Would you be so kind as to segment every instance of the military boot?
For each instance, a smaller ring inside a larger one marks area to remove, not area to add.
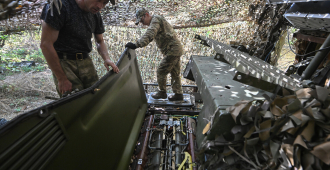
[[[167,93],[165,92],[158,91],[157,93],[150,95],[155,99],[166,99],[167,97]]]
[[[169,96],[168,99],[170,101],[179,101],[183,100],[183,94],[174,94],[176,95]]]

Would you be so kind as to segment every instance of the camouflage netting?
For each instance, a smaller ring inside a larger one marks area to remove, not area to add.
[[[108,45],[110,56],[113,61],[117,61],[126,43],[130,41],[135,42],[135,40],[141,37],[145,31],[147,27],[135,26],[135,10],[143,6],[153,14],[159,14],[164,16],[176,29],[180,39],[184,46],[185,53],[182,59],[182,72],[191,55],[196,55],[211,56],[215,54],[213,50],[196,43],[193,37],[196,34],[206,35],[218,41],[237,46],[244,45],[249,54],[267,61],[277,61],[278,55],[271,56],[270,54],[280,36],[281,32],[280,28],[285,24],[282,14],[290,4],[276,5],[267,5],[265,0],[208,0],[204,1],[198,0],[187,1],[171,0],[118,0],[114,6],[109,3],[101,12],[106,26],[105,39]],[[39,17],[42,9],[46,1],[42,0],[24,0],[12,1],[11,0],[0,2],[2,5],[0,16],[0,28],[3,34],[9,34],[18,30],[23,30],[40,29],[40,21]],[[163,56],[157,48],[155,44],[153,42],[145,48],[137,49],[141,71],[145,83],[156,83],[156,69],[160,60]],[[102,63],[95,50],[92,50],[92,57],[98,69],[99,75],[104,75],[105,71],[102,67]],[[60,5],[58,0],[51,0],[55,4]],[[192,82],[185,82],[182,84],[192,84]]]
[[[137,9],[143,7],[147,9],[152,13],[162,15],[176,28],[189,27],[195,27],[215,25],[226,22],[242,20],[249,20],[248,14],[249,10],[249,5],[259,1],[255,0],[222,0],[218,1],[210,0],[206,1],[194,0],[189,1],[173,0],[118,0],[115,5],[108,3],[106,7],[101,12],[105,25],[132,27],[137,27],[134,25],[135,17],[135,13]],[[39,25],[41,22],[39,18],[42,8],[46,2],[45,0],[25,0],[11,1],[9,0],[2,3],[2,8],[0,8],[0,18],[2,19],[11,18],[1,22],[1,27],[6,27],[12,29],[18,27],[22,28],[29,27],[32,25]],[[62,5],[56,0],[51,0],[60,7]]]
[[[213,141],[206,141],[200,150],[209,154],[208,161],[204,164],[206,169],[215,169],[216,167],[227,170],[241,169],[239,170],[258,169],[282,170],[291,169],[305,169],[303,170],[317,169],[321,170],[330,169],[330,109],[329,105],[330,99],[329,90],[322,87],[316,86],[316,89],[306,88],[296,91],[294,95],[288,95],[281,97],[271,98],[267,96],[265,101],[242,101],[227,109],[231,114],[236,124],[231,131],[219,136]],[[209,147],[210,143],[214,147]]]
[[[142,28],[134,25],[135,17],[135,13],[138,8],[144,7],[152,13],[162,15],[172,24],[174,28],[187,28],[191,27],[195,28],[216,25],[223,23],[242,21],[250,21],[246,23],[250,29],[237,29],[231,36],[235,36],[235,41],[232,45],[245,45],[250,54],[254,56],[265,60],[269,62],[271,57],[268,57],[269,53],[274,50],[275,43],[279,38],[283,24],[285,24],[285,20],[282,15],[286,9],[290,6],[290,4],[276,5],[270,5],[266,4],[266,0],[218,0],[220,1],[208,0],[204,1],[198,0],[185,1],[173,0],[118,0],[114,6],[109,2],[101,12],[105,25],[110,26],[120,26],[125,27]],[[0,19],[3,19],[0,23],[0,29],[7,33],[15,30],[38,29],[41,23],[39,18],[42,8],[47,1],[41,0],[23,0],[11,1],[3,1],[0,7]],[[60,8],[61,5],[60,0],[49,0]],[[242,34],[241,38],[236,37],[238,34]],[[218,33],[224,34],[219,29]],[[271,60],[277,61],[275,58]],[[57,10],[55,7],[53,10]]]
[[[199,28],[201,29],[190,28],[180,29],[176,30],[179,40],[183,43],[184,53],[181,59],[181,72],[183,72],[187,63],[192,55],[215,56],[215,51],[207,47],[202,45],[194,38],[195,34],[208,35],[213,35],[211,36],[219,41],[230,43],[228,41],[233,41],[237,38],[241,38],[245,35],[242,33],[232,37],[232,35],[236,33],[241,29],[246,30],[251,29],[247,23],[243,22],[238,22],[234,23],[229,23],[220,27],[208,28]],[[107,30],[103,36],[110,37],[105,40],[108,45],[109,54],[112,61],[118,61],[119,58],[125,47],[124,47],[127,42],[134,42],[138,38],[142,36],[146,29],[142,28],[134,29],[136,28],[129,28],[112,26],[106,28]],[[156,83],[156,70],[159,63],[163,56],[160,51],[156,46],[155,42],[151,42],[148,46],[144,48],[140,48],[136,49],[136,53],[138,57],[139,66],[144,83]],[[98,75],[103,76],[106,72],[103,65],[103,60],[99,56],[94,45],[94,49],[91,54],[94,61],[93,61],[98,71]],[[189,84],[191,85],[195,83],[182,77],[182,82],[185,86]],[[170,79],[168,78],[167,84],[170,84]]]

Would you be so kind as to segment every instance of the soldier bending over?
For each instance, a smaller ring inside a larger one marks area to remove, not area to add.
[[[135,24],[138,25],[140,21],[143,25],[147,25],[149,26],[146,32],[135,44],[130,42],[124,46],[129,48],[134,49],[147,46],[149,43],[155,39],[157,45],[160,49],[162,53],[165,57],[161,61],[159,66],[157,70],[157,80],[159,87],[159,91],[155,94],[152,95],[153,98],[158,99],[167,99],[166,86],[166,78],[167,74],[171,73],[171,81],[173,92],[176,94],[167,98],[171,101],[183,100],[183,94],[181,85],[180,70],[180,57],[183,53],[183,49],[181,43],[177,37],[175,32],[170,24],[166,21],[164,17],[159,15],[150,15],[146,9],[142,8],[136,12],[136,16],[137,20]]]
[[[118,67],[110,60],[106,45],[103,39],[104,28],[102,19],[99,11],[110,1],[108,0],[62,0],[62,5],[59,13],[54,4],[53,6],[53,10],[50,10],[50,4],[46,4],[42,11],[41,18],[44,22],[42,24],[42,29],[41,42],[40,46],[48,64],[53,73],[53,76],[57,91],[61,97],[64,94],[76,89],[81,90],[91,86],[99,80],[94,66],[89,54],[92,50],[92,44],[91,40],[93,33],[96,43],[97,49],[104,61],[104,64],[108,71],[110,65],[117,74],[119,71]],[[111,0],[111,4],[115,4],[115,0]]]

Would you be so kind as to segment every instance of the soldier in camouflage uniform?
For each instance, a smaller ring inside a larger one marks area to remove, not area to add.
[[[180,57],[183,53],[183,48],[172,27],[164,18],[163,16],[157,15],[150,15],[146,9],[142,8],[136,12],[136,19],[137,17],[136,26],[140,21],[143,25],[147,25],[149,26],[145,34],[138,40],[134,43],[129,42],[124,46],[133,49],[144,47],[148,45],[151,41],[155,40],[158,47],[162,53],[165,57],[161,60],[160,64],[157,70],[157,81],[159,86],[159,90],[156,94],[152,95],[153,98],[158,99],[167,99],[166,88],[166,78],[169,73],[171,74],[171,82],[173,91],[175,95],[167,97],[170,101],[183,100],[183,95],[181,83],[180,72]]]
[[[81,90],[91,86],[99,80],[94,66],[89,54],[92,50],[92,44],[91,40],[93,35],[96,43],[97,49],[104,61],[104,64],[108,71],[110,65],[117,74],[119,71],[118,67],[110,60],[106,45],[103,39],[104,28],[102,19],[99,11],[110,1],[108,0],[61,0],[62,3],[59,11],[54,4],[46,4],[43,9],[41,16],[41,18],[44,22],[42,24],[42,29],[41,42],[40,46],[49,66],[52,71],[55,84],[60,97],[64,94],[68,93],[72,90]],[[111,4],[115,5],[115,0],[111,0]],[[50,10],[52,5],[53,10]]]

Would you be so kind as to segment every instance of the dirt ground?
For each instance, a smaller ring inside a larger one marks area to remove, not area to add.
[[[0,81],[0,118],[5,118],[6,120],[10,120],[18,115],[54,101],[49,99],[45,99],[45,96],[58,97],[55,88],[52,77],[52,72],[48,69],[46,71],[40,72],[32,72],[26,73],[24,72],[5,77],[5,79]]]
[[[55,100],[45,99],[46,96],[57,98],[59,97],[56,92],[54,83],[53,82],[51,70],[48,69],[42,72],[34,72],[24,73],[24,72],[5,77],[5,79],[0,81],[0,118],[5,118],[6,120],[10,120],[22,113],[27,112],[36,108],[54,101]],[[284,48],[282,51],[283,56],[278,61],[278,69],[285,71],[288,66],[293,63],[294,59],[294,55],[292,52],[288,52],[288,49]]]
[[[292,52],[291,51],[288,46],[284,46],[281,53],[282,58],[281,56],[278,61],[277,68],[283,71],[287,71],[286,70],[290,65],[292,65],[295,59],[295,54]]]

